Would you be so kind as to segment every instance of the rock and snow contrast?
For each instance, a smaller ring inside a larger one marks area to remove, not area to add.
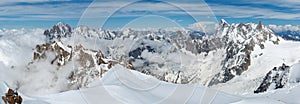
[[[251,23],[228,24],[225,20],[221,20],[215,33],[205,33],[200,31],[190,30],[175,30],[175,31],[160,29],[156,30],[137,30],[128,28],[121,30],[113,30],[91,29],[86,26],[80,26],[73,28],[67,24],[59,23],[47,30],[37,29],[28,30],[24,29],[0,29],[0,80],[2,80],[0,86],[0,94],[3,95],[9,87],[16,89],[20,92],[24,99],[24,104],[78,104],[96,104],[100,102],[107,103],[151,104],[156,103],[186,103],[190,104],[199,103],[211,103],[215,104],[224,103],[243,104],[252,103],[295,104],[300,103],[298,98],[300,91],[300,60],[300,42],[288,40],[275,33],[261,22],[257,24]]]

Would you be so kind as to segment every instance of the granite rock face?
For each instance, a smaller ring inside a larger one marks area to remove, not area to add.
[[[281,65],[283,66],[275,67],[270,71],[267,73],[260,85],[254,92],[255,93],[259,93],[264,92],[268,90],[279,89],[279,88],[283,88],[288,81],[288,78],[290,70],[290,66],[288,66],[284,64]]]

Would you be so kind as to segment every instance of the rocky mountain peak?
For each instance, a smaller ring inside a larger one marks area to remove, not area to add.
[[[97,78],[102,77],[102,74],[113,67],[113,66],[118,64],[132,70],[136,70],[132,63],[125,58],[121,56],[118,60],[110,59],[106,57],[105,57],[101,50],[97,50],[87,49],[82,45],[70,46],[72,45],[66,45],[61,41],[57,40],[59,41],[54,41],[51,43],[40,44],[36,45],[33,55],[33,61],[28,64],[28,68],[46,64],[53,68],[54,69],[61,70],[70,70],[63,67],[68,67],[72,66],[72,67],[68,77],[69,83],[69,87],[72,89],[76,89],[79,87],[84,87],[93,80]]]
[[[221,25],[226,24],[228,24],[226,20],[222,19],[221,19],[219,24]]]
[[[252,23],[242,24],[244,23],[227,25],[225,21],[221,19],[221,23],[217,32],[217,36],[219,36],[222,40],[224,50],[225,49],[226,53],[224,59],[222,63],[222,69],[223,71],[215,76],[212,80],[209,85],[211,85],[219,83],[223,83],[228,81],[235,77],[235,76],[240,75],[245,71],[247,70],[251,63],[251,58],[250,56],[255,46],[259,46],[263,50],[265,46],[264,47],[265,42],[270,41],[274,43],[274,44],[278,44],[279,40],[277,36],[268,28],[262,25],[262,21],[257,24]],[[239,60],[241,61],[236,61]]]
[[[45,41],[48,43],[50,43],[56,40],[57,39],[64,37],[70,37],[70,36],[72,33],[72,29],[70,25],[60,22],[56,24],[50,29],[48,29],[44,31],[44,35],[45,35],[47,40]]]
[[[263,25],[261,21],[260,20],[256,28],[258,30],[262,30],[263,29]]]
[[[230,25],[225,21],[227,20],[221,19],[219,23],[218,30],[219,32],[219,29],[224,29],[222,28],[226,27]]]

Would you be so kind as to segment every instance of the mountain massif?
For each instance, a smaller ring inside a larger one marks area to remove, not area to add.
[[[209,86],[214,88],[233,93],[245,93],[262,92],[267,90],[272,82],[270,82],[269,73],[275,70],[273,68],[284,63],[290,65],[295,64],[300,57],[289,58],[289,54],[284,55],[275,51],[281,50],[280,47],[291,48],[291,51],[300,49],[293,47],[300,43],[287,41],[277,35],[270,29],[261,22],[257,24],[251,23],[228,24],[225,20],[221,20],[215,34],[207,34],[203,32],[187,30],[168,31],[163,29],[147,31],[136,30],[128,28],[121,30],[113,30],[91,29],[86,26],[80,26],[72,29],[69,25],[63,23],[59,23],[53,26],[53,28],[44,31],[45,40],[45,44],[36,46],[34,55],[34,59],[39,59],[44,57],[45,55],[50,57],[49,63],[53,64],[53,67],[58,67],[59,70],[64,70],[64,66],[73,66],[74,71],[70,71],[68,75],[69,82],[74,84],[78,87],[87,87],[89,82],[98,77],[104,72],[102,69],[108,69],[109,65],[118,63],[124,65],[130,69],[134,69],[141,72],[155,77],[160,80],[175,83],[199,85]],[[242,85],[241,89],[234,91],[226,89],[230,83],[235,84],[247,83],[252,85]],[[280,83],[280,87],[275,88],[282,88],[289,79],[285,77],[280,78],[275,81],[285,79],[284,83]],[[40,61],[33,61],[32,64],[38,63]],[[103,63],[105,67],[98,63]],[[51,49],[51,52],[46,51]],[[52,56],[47,54],[54,54]],[[281,54],[283,58],[279,57]],[[290,72],[284,72],[287,74]]]

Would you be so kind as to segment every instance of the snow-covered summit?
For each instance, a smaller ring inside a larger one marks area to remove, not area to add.
[[[258,46],[262,49],[264,49],[264,44],[267,42],[271,42],[275,45],[279,44],[280,38],[275,35],[270,29],[265,26],[260,22],[258,24],[250,23],[245,24],[241,23],[237,24],[228,24],[225,20],[221,20],[219,28],[216,34],[218,34],[216,36],[221,38],[222,43],[224,43],[222,48],[224,49],[225,53],[223,58],[221,72],[213,78],[209,85],[212,85],[216,83],[224,82],[228,81],[237,75],[241,75],[243,72],[248,70],[248,68],[251,64],[251,55],[252,51],[255,51],[253,47]]]

